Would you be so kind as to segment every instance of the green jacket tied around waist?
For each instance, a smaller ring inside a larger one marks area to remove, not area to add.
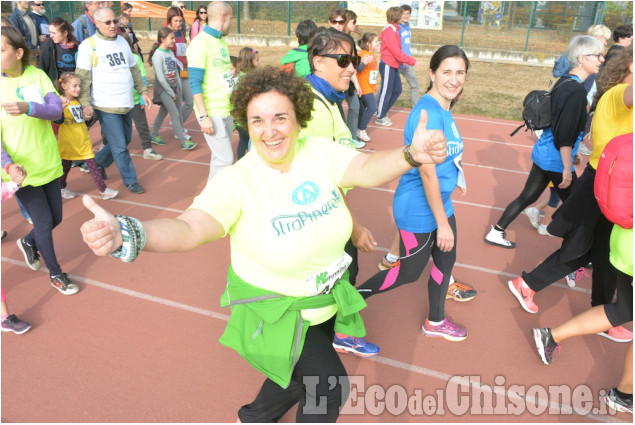
[[[366,307],[366,303],[362,297],[348,281],[348,270],[328,294],[306,297],[297,297],[287,296],[253,286],[238,277],[230,265],[227,287],[221,298],[221,307],[231,307],[231,314],[226,328],[219,341],[224,345],[235,350],[254,367],[283,388],[289,385],[293,370],[302,351],[305,336],[310,324],[301,317],[301,310],[319,308],[337,304],[338,309],[335,321],[335,331],[362,338],[366,333],[363,321],[358,311]]]

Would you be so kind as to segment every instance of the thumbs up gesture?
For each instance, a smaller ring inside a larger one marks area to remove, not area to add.
[[[422,109],[418,125],[415,131],[412,141],[410,149],[411,154],[414,160],[423,164],[435,164],[442,163],[445,159],[447,154],[446,139],[442,130],[427,130],[428,115],[426,110]]]
[[[103,256],[107,255],[121,247],[123,243],[120,225],[115,216],[97,204],[91,197],[84,195],[82,201],[84,205],[94,216],[91,220],[84,222],[80,229],[83,237],[83,240],[94,253],[99,256]]]

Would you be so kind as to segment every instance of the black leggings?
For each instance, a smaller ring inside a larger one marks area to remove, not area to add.
[[[614,303],[604,305],[604,309],[608,319],[613,326],[616,327],[633,320],[633,289],[632,284],[633,278],[617,269],[613,267],[617,277],[616,281],[617,291],[617,297]]]
[[[44,185],[35,187],[31,186],[25,186],[19,189],[15,195],[25,208],[33,222],[33,228],[25,237],[25,241],[40,253],[49,271],[51,277],[60,275],[62,271],[56,257],[53,242],[52,230],[62,222],[62,201],[60,183],[58,177],[52,181]]]
[[[246,153],[248,148],[250,137],[248,131],[240,126],[236,126],[237,131],[239,136],[239,139],[237,147],[237,160],[241,159]]]
[[[569,195],[571,189],[577,178],[576,172],[572,172],[572,183],[565,189],[561,189],[557,187],[562,181],[562,173],[552,172],[543,170],[534,163],[532,166],[525,185],[520,195],[507,206],[496,225],[502,229],[506,229],[517,216],[527,207],[537,201],[540,196],[547,187],[550,180],[563,203]]]
[[[454,235],[454,246],[450,252],[442,252],[436,244],[436,230],[430,233],[413,233],[400,229],[400,264],[396,267],[378,273],[362,284],[358,290],[365,299],[377,293],[382,293],[408,283],[414,282],[419,279],[431,255],[433,260],[433,265],[428,282],[428,292],[430,308],[428,319],[434,322],[439,322],[445,319],[444,307],[451,274],[456,258],[457,235],[455,218],[453,214],[448,220]]]
[[[251,403],[240,408],[238,415],[241,422],[258,422],[263,423],[278,422],[286,412],[299,402],[296,418],[296,422],[336,422],[341,408],[346,401],[350,391],[347,373],[339,357],[332,344],[334,335],[334,317],[326,322],[310,327],[307,332],[303,349],[297,364],[294,369],[289,386],[285,390],[270,379],[266,379],[255,400]]]

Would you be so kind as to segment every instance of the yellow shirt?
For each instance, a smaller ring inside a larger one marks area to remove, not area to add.
[[[331,140],[319,137],[311,137],[298,140],[291,169],[286,174],[273,169],[263,162],[254,148],[242,160],[220,171],[207,185],[190,207],[205,211],[217,220],[231,237],[231,260],[233,269],[240,278],[254,286],[289,296],[311,296],[320,293],[321,287],[316,289],[314,276],[326,270],[344,255],[344,247],[352,233],[352,218],[338,188],[340,180],[346,169],[358,152]],[[315,324],[327,319],[335,313],[335,305],[312,311],[311,317],[303,316]]]
[[[60,125],[58,135],[58,146],[61,158],[65,160],[82,160],[94,158],[95,156],[92,150],[92,145],[86,125],[84,120],[81,106],[79,101],[71,101],[68,106],[64,109],[64,122]]]
[[[627,107],[624,103],[623,99],[624,93],[628,85],[626,84],[618,84],[603,94],[597,105],[592,124],[591,133],[591,137],[593,144],[593,149],[588,163],[595,169],[597,169],[599,159],[604,149],[610,140],[617,136],[633,132],[633,114],[632,107]]]

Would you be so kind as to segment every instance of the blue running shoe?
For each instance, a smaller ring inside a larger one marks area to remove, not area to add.
[[[333,346],[337,352],[345,353],[348,352],[362,358],[372,357],[378,354],[380,350],[378,346],[367,341],[366,339],[354,337],[338,333],[335,333],[333,342]]]

